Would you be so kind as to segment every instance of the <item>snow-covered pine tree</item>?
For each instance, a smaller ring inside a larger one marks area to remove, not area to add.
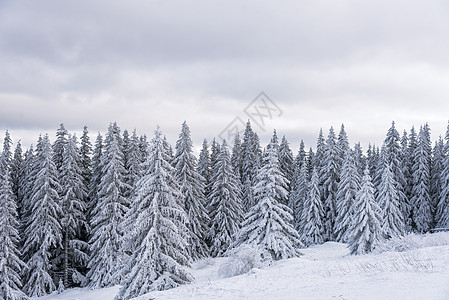
[[[211,188],[209,196],[209,211],[211,218],[210,228],[208,234],[211,246],[210,251],[212,256],[220,256],[226,251],[234,240],[234,237],[240,228],[242,217],[241,195],[240,184],[238,183],[233,171],[228,148],[226,141],[224,140],[220,148],[221,148],[212,172]]]
[[[443,151],[445,155],[443,161],[443,169],[441,175],[441,191],[438,204],[437,205],[435,219],[437,227],[445,227],[449,228],[449,123],[448,121],[447,130],[445,136],[445,142]]]
[[[413,182],[412,192],[413,196],[411,200],[412,206],[413,207],[412,214],[413,225],[414,229],[421,233],[424,233],[429,231],[433,222],[433,218],[432,213],[433,209],[431,205],[432,201],[430,195],[430,181],[431,153],[430,130],[429,126],[427,124],[420,128],[419,136],[417,146],[414,151]]]
[[[293,208],[294,208],[293,212],[295,229],[299,232],[304,224],[302,223],[303,213],[303,208],[306,198],[308,194],[309,176],[308,172],[309,172],[306,159],[304,156],[303,162],[296,181],[296,185],[295,189],[290,192],[290,198],[294,203]]]
[[[59,128],[57,130],[56,135],[56,139],[53,145],[53,160],[58,171],[59,172],[61,171],[63,160],[63,154],[65,146],[67,143],[68,132],[65,128],[63,123],[61,123]]]
[[[61,247],[62,233],[59,221],[62,215],[62,211],[59,205],[60,201],[60,197],[58,193],[61,189],[58,179],[58,172],[52,158],[53,154],[48,135],[43,136],[45,137],[40,137],[36,148],[36,152],[32,169],[37,170],[30,195],[28,212],[30,216],[26,219],[27,225],[24,234],[25,239],[23,249],[24,256],[27,260],[28,269],[24,270],[24,292],[31,297],[38,297],[53,292],[56,288],[53,276],[55,271],[52,262],[53,257],[56,247]]]
[[[102,174],[100,182],[98,186],[98,201],[92,213],[91,225],[92,227],[92,233],[90,241],[90,249],[91,257],[88,266],[90,269],[87,275],[90,280],[90,286],[93,288],[100,288],[120,283],[120,278],[115,276],[123,265],[122,258],[120,251],[123,238],[123,233],[120,225],[128,208],[129,202],[124,196],[124,192],[127,187],[124,177],[125,174],[123,154],[121,148],[121,138],[118,127],[115,123],[109,126],[107,135],[105,141],[104,151],[101,157],[100,164],[102,167]]]
[[[410,224],[409,219],[410,221],[411,209],[410,202],[404,192],[407,182],[402,170],[402,154],[399,134],[395,127],[394,120],[391,126],[388,131],[384,143],[383,148],[383,152],[382,156],[385,161],[384,162],[389,164],[392,172],[397,183],[397,190],[399,198],[399,201],[406,225]],[[377,170],[377,174],[380,174],[381,179],[381,170]],[[409,137],[409,143],[411,140],[409,135]]]
[[[391,170],[390,164],[384,162],[384,166],[380,185],[378,188],[378,194],[376,199],[381,211],[381,220],[382,236],[387,239],[393,237],[403,236],[405,233],[405,225],[403,215],[400,209],[399,197],[396,189],[397,185],[393,174]]]
[[[88,249],[88,244],[81,239],[83,231],[88,227],[85,216],[86,206],[85,200],[87,193],[83,178],[83,173],[80,167],[82,164],[79,150],[77,146],[76,136],[69,136],[63,152],[63,163],[61,167],[60,180],[62,191],[61,208],[63,213],[61,222],[63,237],[62,270],[62,276],[64,287],[67,288],[75,284],[80,284],[85,282],[84,276],[82,272],[86,265],[89,257],[86,253]]]
[[[137,135],[136,130],[134,130],[131,137],[127,138],[127,142],[125,144],[125,137],[124,140],[124,148],[125,164],[124,164],[126,172],[125,180],[129,188],[124,195],[129,198],[134,198],[133,192],[134,193],[136,183],[142,176],[142,171],[141,167],[142,161],[142,156],[141,152],[139,148],[139,139]]]
[[[28,299],[25,294],[21,291],[22,283],[20,275],[22,270],[26,268],[25,263],[21,260],[18,248],[20,238],[18,230],[19,226],[15,197],[12,190],[11,178],[9,176],[7,161],[7,153],[3,152],[0,156],[0,298],[6,300],[17,300]]]
[[[174,171],[168,160],[169,158],[164,147],[161,133],[158,129],[152,142],[150,156],[144,166],[145,174],[137,183],[135,198],[132,202],[132,206],[127,215],[127,220],[131,220],[134,226],[130,227],[125,240],[131,244],[127,247],[134,250],[127,266],[129,271],[118,294],[115,299],[128,299],[156,290],[165,290],[194,280],[185,267],[190,265],[190,258],[185,250],[188,246],[184,234],[187,230],[188,218],[180,204],[182,196],[177,183],[172,175]]]
[[[83,131],[81,138],[81,145],[79,150],[80,154],[80,167],[84,185],[86,190],[87,190],[90,185],[90,183],[92,176],[92,162],[91,158],[92,152],[92,145],[90,141],[90,138],[87,126],[84,126]],[[83,201],[87,204],[89,201],[87,195]]]
[[[323,222],[324,214],[323,207],[320,194],[319,185],[319,176],[316,167],[314,167],[312,173],[311,179],[309,183],[308,189],[307,196],[303,205],[302,219],[299,233],[301,242],[308,246],[314,244],[321,244],[324,242],[323,231]]]
[[[282,139],[281,143],[279,147],[279,156],[280,168],[288,182],[287,189],[289,193],[291,189],[291,182],[293,177],[294,169],[294,161],[293,154],[289,146],[289,144],[285,136],[285,134],[282,138]]]
[[[404,193],[407,199],[411,199],[412,197],[412,193],[411,189],[413,185],[412,170],[413,164],[411,163],[413,155],[413,151],[412,153],[410,153],[409,148],[409,140],[407,132],[404,130],[401,140],[401,166],[403,175],[405,179],[406,184],[404,187]]]
[[[96,138],[95,146],[93,151],[91,163],[92,167],[92,176],[88,187],[88,191],[89,201],[87,204],[87,209],[86,213],[88,224],[92,230],[91,222],[92,216],[92,212],[96,206],[98,202],[99,192],[99,188],[101,181],[102,176],[103,178],[103,167],[101,159],[104,150],[103,147],[103,138],[99,132]]]
[[[256,184],[253,190],[256,203],[245,216],[244,221],[236,239],[235,247],[246,243],[250,244],[255,243],[269,252],[274,260],[284,259],[300,255],[296,247],[300,244],[298,233],[292,226],[293,222],[292,211],[284,204],[288,196],[287,186],[288,182],[280,167],[278,150],[274,140],[268,146],[261,167],[258,172],[256,178]]]
[[[204,180],[205,189],[204,192],[205,197],[206,201],[208,199],[209,189],[211,185],[210,180],[211,182],[211,165],[209,152],[208,148],[208,144],[206,139],[203,140],[202,148],[199,155],[197,169],[198,172]],[[205,203],[205,206],[208,207],[208,203]]]
[[[336,139],[333,127],[330,127],[329,133],[325,149],[323,167],[320,180],[323,184],[323,193],[322,197],[324,205],[323,207],[325,216],[323,224],[325,235],[325,240],[335,240],[335,234],[336,206],[337,191],[339,179],[340,166],[339,165],[340,162],[338,154],[338,147],[336,143]]]
[[[363,151],[360,142],[359,142],[355,144],[353,151],[353,153],[355,161],[356,168],[360,176],[362,176],[363,172],[366,167],[367,164],[366,159],[363,154]]]
[[[19,194],[20,181],[21,177],[21,170],[24,159],[23,155],[22,154],[22,149],[20,140],[19,140],[16,146],[11,164],[10,173],[13,194],[16,200],[18,214],[21,210],[22,200]]]
[[[10,170],[13,157],[12,154],[12,141],[10,135],[8,131],[6,131],[5,134],[3,145],[3,149],[2,156],[3,156],[9,172]]]
[[[23,163],[21,165],[19,174],[18,197],[18,208],[20,227],[19,231],[22,238],[21,243],[23,243],[24,235],[24,231],[28,222],[31,212],[31,197],[35,176],[38,170],[34,169],[34,150],[32,144],[29,149],[25,152],[24,159]],[[27,261],[28,257],[22,257],[23,261]]]
[[[175,170],[175,178],[180,186],[180,191],[183,196],[184,201],[184,209],[188,217],[188,231],[189,235],[188,240],[189,245],[188,250],[190,256],[195,260],[203,258],[208,255],[208,249],[205,241],[206,227],[210,221],[207,210],[205,209],[204,180],[197,171],[197,160],[192,151],[193,145],[190,134],[190,130],[186,122],[184,121],[180,135],[176,145],[176,153],[172,163]]]
[[[432,162],[431,167],[431,185],[430,189],[431,199],[431,205],[433,209],[433,217],[434,215],[433,221],[432,228],[436,226],[438,221],[440,217],[437,213],[438,204],[439,202],[442,189],[442,178],[441,176],[444,170],[444,166],[443,162],[445,158],[444,148],[444,144],[443,140],[440,135],[439,138],[435,143],[433,150]]]
[[[339,160],[338,162],[339,164],[339,169],[341,169],[346,156],[347,151],[350,149],[348,137],[346,132],[344,124],[341,124],[341,126],[337,141],[337,148]]]
[[[326,144],[322,128],[320,128],[319,134],[317,140],[316,151],[313,159],[312,162],[313,167],[315,167],[318,173],[318,175],[320,179],[320,187],[322,183],[321,180],[322,176],[321,175],[323,167],[323,164],[325,160],[325,152]],[[320,188],[320,192],[322,195],[322,188]]]
[[[234,171],[236,175],[236,177],[241,183],[241,174],[242,164],[241,147],[241,143],[240,138],[238,133],[237,133],[234,140],[233,149],[232,147],[231,161],[233,168]]]
[[[352,220],[352,223],[348,231],[348,245],[351,254],[355,254],[357,255],[371,252],[377,245],[381,237],[382,232],[381,229],[381,220],[380,209],[374,197],[374,189],[369,172],[368,168],[366,168],[362,179],[361,188],[358,193],[354,205],[354,216]]]
[[[241,145],[242,167],[241,177],[242,187],[242,203],[243,209],[245,213],[255,204],[253,197],[252,188],[255,183],[255,177],[258,169],[260,165],[261,153],[260,145],[258,136],[253,130],[249,121],[248,120],[243,137],[243,141]]]
[[[288,205],[290,208],[294,213],[295,225],[296,223],[296,212],[297,210],[295,206],[297,201],[296,194],[296,193],[298,189],[298,179],[300,175],[302,164],[303,164],[306,157],[305,148],[303,140],[301,140],[299,149],[298,153],[293,162],[293,171],[291,180],[290,185],[290,190],[288,202]]]
[[[342,169],[340,175],[341,180],[338,184],[337,197],[337,216],[335,224],[336,240],[340,242],[348,242],[348,231],[351,226],[352,219],[354,215],[354,205],[356,196],[360,188],[360,183],[361,179],[359,174],[354,155],[350,149],[347,148]]]

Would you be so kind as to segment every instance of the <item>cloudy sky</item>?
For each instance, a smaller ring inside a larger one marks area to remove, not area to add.
[[[235,119],[246,121],[249,117],[244,111],[261,91],[265,92],[279,109],[260,129],[254,125],[265,143],[273,128],[286,135],[296,152],[300,139],[304,139],[307,146],[314,146],[320,127],[327,133],[330,126],[338,128],[344,123],[352,144],[360,140],[365,147],[370,142],[381,143],[393,119],[401,131],[428,121],[434,138],[445,132],[449,114],[449,1],[345,1],[320,0],[310,1],[161,1],[134,0],[128,1],[14,1],[1,0],[0,8],[0,130],[9,130],[15,140],[21,138],[26,146],[35,141],[39,133],[49,133],[52,139],[61,121],[71,131],[78,132],[86,124],[92,133],[105,132],[110,121],[117,121],[120,127],[151,135],[158,123],[171,141],[175,143],[182,121],[188,120],[195,143],[217,136]]]

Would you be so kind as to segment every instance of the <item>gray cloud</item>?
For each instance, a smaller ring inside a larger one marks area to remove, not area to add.
[[[449,6],[446,1],[390,1],[363,2],[357,1],[242,1],[236,4],[225,1],[134,1],[121,3],[112,1],[1,1],[0,9],[0,126],[23,137],[55,130],[60,122],[76,131],[86,124],[93,132],[104,131],[110,121],[118,121],[121,127],[151,134],[156,124],[160,124],[173,143],[176,139],[182,121],[187,120],[197,143],[217,135],[237,116],[246,119],[243,109],[262,90],[268,93],[284,111],[283,116],[269,122],[265,131],[260,132],[265,142],[275,126],[280,134],[285,133],[295,148],[303,137],[309,146],[314,146],[319,127],[326,132],[332,124],[337,130],[344,122],[352,142],[361,141],[366,145],[370,141],[380,144],[392,120],[396,120],[400,130],[429,121],[435,137],[445,131],[449,99]]]

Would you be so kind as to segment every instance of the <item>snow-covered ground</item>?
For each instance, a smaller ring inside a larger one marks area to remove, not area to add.
[[[427,299],[449,299],[449,233],[438,233],[424,238],[415,236],[407,239],[407,247],[398,247],[398,243],[382,247],[383,252],[360,256],[350,256],[345,244],[331,242],[301,250],[304,256],[277,262],[264,269],[254,269],[243,275],[222,279],[218,279],[218,268],[227,258],[210,259],[196,263],[192,268],[192,272],[196,279],[196,283],[161,292],[155,292],[136,298],[140,300],[153,299],[259,299],[384,299]],[[54,295],[38,298],[44,300],[94,300],[113,299],[119,287],[91,291],[80,289],[72,289],[60,295]],[[393,247],[403,252],[390,251]]]

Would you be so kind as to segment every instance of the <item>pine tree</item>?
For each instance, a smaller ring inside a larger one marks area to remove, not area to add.
[[[297,224],[296,220],[297,210],[296,204],[298,200],[297,197],[298,186],[298,182],[302,166],[306,158],[305,148],[303,140],[301,140],[299,150],[297,155],[294,160],[293,165],[293,172],[290,184],[290,192],[288,201],[288,205],[290,208],[294,213],[295,224]]]
[[[446,132],[445,139],[446,140],[443,151],[445,155],[443,161],[443,169],[441,175],[441,191],[438,204],[437,203],[436,213],[435,220],[436,218],[437,227],[445,227],[449,228],[449,121]]]
[[[288,142],[284,135],[282,139],[281,143],[279,147],[279,156],[280,168],[288,182],[287,189],[288,193],[291,189],[291,182],[293,177],[294,167],[294,160],[293,155]]]
[[[137,182],[142,176],[142,171],[141,167],[142,161],[142,155],[139,148],[139,139],[137,135],[136,130],[134,130],[132,136],[126,139],[126,143],[124,137],[124,153],[125,161],[124,165],[126,170],[125,181],[129,188],[125,193],[125,196],[129,198],[133,198],[133,191]]]
[[[392,121],[392,125],[388,131],[384,143],[384,153],[382,154],[385,161],[385,163],[389,164],[392,172],[397,183],[397,190],[399,198],[399,201],[406,225],[410,224],[409,220],[411,213],[411,208],[409,200],[404,192],[407,182],[402,170],[402,165],[401,161],[402,159],[401,152],[400,139],[399,134],[395,127],[395,123]],[[379,171],[378,169],[376,173],[380,174],[379,178],[381,178],[381,167]],[[409,136],[409,143],[411,140]]]
[[[439,201],[442,190],[442,174],[444,169],[444,165],[443,163],[445,158],[444,147],[444,143],[441,135],[435,143],[433,151],[431,170],[431,184],[430,188],[431,200],[431,206],[433,210],[433,217],[434,215],[432,227],[435,227],[440,218],[441,217],[437,214]]]
[[[269,252],[274,260],[283,259],[298,256],[299,253],[295,247],[299,245],[298,234],[292,226],[293,220],[292,212],[284,203],[288,196],[287,186],[288,182],[280,167],[279,156],[274,140],[267,148],[263,161],[256,178],[256,184],[254,188],[254,196],[257,202],[246,215],[235,244],[237,246],[246,243],[250,244],[255,242],[258,245],[260,245]]]
[[[164,290],[193,281],[192,275],[188,273],[185,267],[190,265],[190,259],[186,253],[187,242],[184,235],[187,230],[186,226],[188,219],[183,209],[179,204],[182,197],[177,183],[172,175],[174,171],[169,162],[169,158],[164,148],[161,133],[157,130],[151,146],[151,156],[145,164],[145,175],[137,182],[136,195],[126,219],[135,221],[126,237],[127,242],[131,244],[134,249],[129,264],[129,271],[116,299],[128,299],[156,290]]]
[[[20,258],[20,254],[18,250],[19,238],[19,223],[17,219],[17,207],[14,199],[14,195],[12,189],[11,179],[8,174],[7,155],[9,154],[4,151],[0,157],[0,298],[7,300],[15,300],[28,299],[25,294],[21,291],[22,284],[20,274],[26,267],[25,263]]]
[[[412,215],[414,228],[420,233],[428,232],[433,222],[432,215],[432,211],[430,193],[430,177],[431,155],[430,133],[430,129],[427,124],[420,129],[418,143],[414,153],[413,180],[413,185],[412,190],[413,196],[411,200],[413,207]]]
[[[252,191],[255,181],[255,177],[260,164],[260,146],[257,134],[253,131],[250,123],[248,120],[243,137],[243,141],[241,145],[242,167],[241,177],[242,187],[242,202],[243,208],[245,213],[255,204]]]
[[[8,131],[6,131],[5,134],[3,146],[3,150],[2,155],[4,158],[5,162],[7,166],[8,172],[10,171],[12,160],[13,158],[11,150],[12,146],[12,141],[10,135]]]
[[[390,164],[384,163],[384,167],[382,175],[382,179],[379,188],[378,196],[376,200],[381,210],[381,219],[382,221],[381,225],[383,238],[387,238],[402,236],[405,234],[405,225],[403,215],[400,209],[399,197],[396,189],[397,185],[395,181],[394,176],[391,170]]]
[[[323,169],[320,178],[323,183],[323,193],[322,197],[324,202],[324,208],[325,218],[324,222],[325,238],[327,240],[335,240],[335,233],[336,207],[337,190],[339,179],[339,164],[338,149],[336,142],[335,134],[333,129],[331,126],[325,148]]]
[[[337,216],[335,226],[336,236],[336,240],[342,242],[347,242],[349,228],[350,228],[352,219],[354,215],[354,205],[356,196],[360,188],[360,178],[354,156],[350,149],[347,149],[340,177],[342,178],[338,184],[337,197]]]
[[[175,178],[180,186],[180,190],[184,200],[184,209],[187,214],[189,223],[188,225],[189,233],[189,255],[195,260],[203,258],[208,255],[208,250],[205,241],[205,237],[206,227],[210,220],[204,205],[205,204],[204,187],[204,179],[197,171],[197,161],[192,151],[193,145],[190,134],[190,129],[185,121],[182,125],[182,130],[176,145],[176,153],[172,163],[175,169]]]
[[[232,149],[231,160],[232,166],[237,179],[241,182],[241,176],[242,162],[241,147],[241,143],[240,138],[238,133],[237,133],[234,140],[234,144]]]
[[[123,154],[121,148],[121,139],[118,127],[115,123],[109,126],[105,142],[104,152],[101,157],[102,175],[100,183],[98,187],[98,201],[92,213],[92,235],[90,241],[90,249],[91,257],[88,266],[90,269],[87,275],[90,280],[90,286],[94,288],[100,288],[120,283],[120,279],[115,276],[123,264],[120,252],[123,234],[120,224],[121,224],[129,204],[123,193],[127,187],[124,179],[125,171]]]
[[[95,148],[94,148],[91,162],[92,168],[92,176],[88,187],[88,191],[89,201],[86,208],[88,212],[86,212],[88,223],[90,228],[92,227],[91,225],[92,213],[95,207],[97,206],[99,197],[99,188],[101,181],[102,176],[103,178],[103,167],[101,158],[103,154],[104,149],[103,148],[103,139],[100,133],[98,133],[95,144]]]
[[[241,192],[239,185],[233,171],[227,144],[224,139],[212,173],[212,185],[209,196],[209,210],[211,218],[211,222],[209,228],[209,237],[211,241],[210,251],[212,256],[220,256],[226,251],[234,240],[234,236],[240,228],[242,217]]]
[[[16,201],[17,209],[18,213],[21,209],[22,203],[22,199],[20,194],[19,192],[21,176],[22,176],[21,171],[24,159],[22,154],[22,150],[21,143],[20,140],[17,144],[15,149],[13,158],[11,162],[10,174],[12,187],[12,191]]]
[[[208,148],[208,144],[206,139],[203,140],[202,148],[199,155],[197,169],[198,172],[201,177],[204,178],[205,191],[204,192],[205,198],[208,199],[209,189],[211,185],[211,165],[209,153]],[[206,207],[208,206],[206,203]]]
[[[71,286],[73,281],[75,283],[80,283],[84,282],[84,277],[81,272],[88,260],[86,252],[88,248],[88,244],[82,240],[82,230],[88,228],[85,216],[86,205],[85,200],[87,193],[83,178],[83,173],[80,167],[82,164],[79,150],[77,146],[77,141],[75,136],[71,137],[69,134],[68,140],[63,153],[63,163],[61,167],[60,181],[62,190],[61,206],[63,214],[61,221],[63,237],[63,251],[62,255],[63,271],[63,283],[66,288]]]
[[[25,293],[32,297],[37,297],[50,293],[56,289],[52,275],[55,270],[52,261],[56,247],[61,247],[62,234],[59,220],[62,215],[62,211],[59,205],[60,197],[58,193],[61,189],[58,179],[58,172],[52,158],[52,150],[47,134],[42,138],[40,137],[37,145],[33,168],[34,170],[38,170],[34,180],[29,202],[29,215],[25,232],[25,239],[23,252],[28,260],[27,264],[29,268],[25,271],[24,282],[26,282],[24,289]]]
[[[312,170],[312,176],[308,188],[308,192],[303,207],[302,220],[302,224],[300,232],[300,240],[306,245],[318,244],[322,244],[324,241],[323,223],[324,213],[320,195],[319,184],[319,178],[318,173],[316,167]]]
[[[62,122],[56,133],[56,139],[53,145],[53,159],[58,172],[61,172],[62,165],[63,163],[63,154],[65,146],[67,143],[68,132],[65,128]]]
[[[371,252],[377,245],[380,239],[381,231],[381,222],[380,209],[374,198],[374,189],[368,169],[366,168],[362,179],[361,188],[357,195],[354,205],[354,217],[351,226],[348,231],[348,239],[350,252],[357,255]]]
[[[29,220],[31,212],[31,201],[32,191],[36,174],[38,170],[34,168],[34,150],[32,144],[29,149],[25,152],[23,164],[22,162],[19,173],[18,198],[19,217],[20,227],[20,232],[23,243],[24,231]],[[27,261],[28,257],[23,257],[23,261]]]
[[[87,190],[90,185],[90,183],[92,176],[92,163],[91,159],[92,151],[92,145],[90,141],[89,133],[87,127],[88,126],[84,126],[82,135],[81,139],[81,145],[79,150],[80,154],[80,167],[83,180],[83,184],[86,190]],[[89,203],[88,195],[86,195],[84,201],[86,204]]]
[[[340,130],[337,141],[338,161],[340,169],[341,169],[346,156],[347,151],[350,149],[348,138],[347,134],[346,133],[344,124],[342,124]]]
[[[303,218],[303,209],[306,198],[308,194],[309,176],[309,172],[305,156],[301,165],[301,169],[298,176],[295,189],[290,192],[290,198],[294,200],[293,211],[295,228],[297,231],[301,231],[301,226],[303,226],[302,222]]]

